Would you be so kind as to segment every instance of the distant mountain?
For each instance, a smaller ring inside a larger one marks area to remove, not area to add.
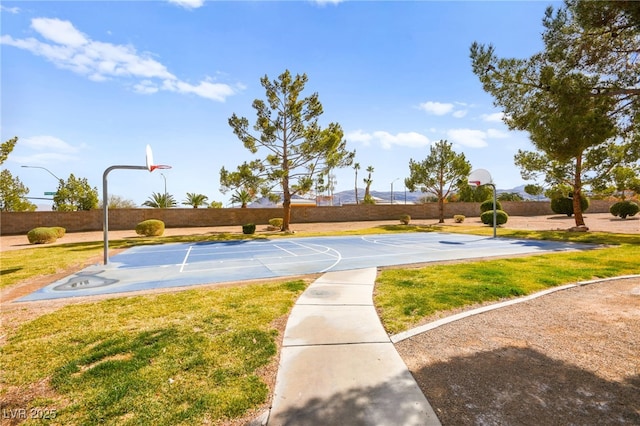
[[[356,204],[355,195],[355,190],[351,189],[334,193],[332,202],[330,198],[326,196],[322,196],[318,197],[318,205],[328,206],[332,205],[336,206],[350,204]],[[419,191],[413,192],[402,190],[393,192],[393,204],[404,204],[402,203],[413,204],[420,203],[421,199],[429,194]],[[506,193],[517,193],[525,200],[542,201],[547,199],[543,196],[535,197],[528,194],[524,191],[525,184],[511,189],[497,189],[497,194]],[[373,190],[369,192],[378,204],[389,204],[391,199],[391,191],[377,191]],[[260,199],[249,205],[249,207],[275,207],[268,199]],[[364,188],[358,188],[358,198],[361,203],[365,193]],[[314,200],[313,196],[304,198]],[[303,197],[295,197],[299,199]]]

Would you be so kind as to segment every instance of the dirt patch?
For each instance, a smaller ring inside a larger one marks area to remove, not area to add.
[[[557,292],[540,298],[488,312],[448,324],[398,343],[396,347],[444,425],[517,424],[577,424],[581,425],[640,424],[640,284],[640,278],[607,281]]]

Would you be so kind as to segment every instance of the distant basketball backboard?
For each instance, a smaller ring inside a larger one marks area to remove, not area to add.
[[[485,169],[477,169],[472,171],[469,175],[468,180],[467,178],[469,184],[477,186],[480,186],[488,184],[493,184],[492,178],[489,172]]]
[[[146,145],[146,165],[148,169],[150,172],[154,170],[153,169],[152,167],[154,163],[153,160],[153,154],[150,145]]]
[[[170,169],[171,167],[172,166],[164,165],[157,165],[154,163],[152,150],[149,144],[146,147],[146,165],[147,169],[151,172],[156,169]]]

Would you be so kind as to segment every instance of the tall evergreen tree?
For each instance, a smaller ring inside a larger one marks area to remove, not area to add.
[[[221,186],[239,188],[243,182],[248,180],[255,184],[263,194],[281,191],[284,209],[282,230],[290,233],[291,209],[291,200],[293,195],[307,193],[312,190],[315,175],[328,173],[333,168],[350,166],[355,153],[347,151],[341,125],[330,122],[326,128],[322,129],[317,121],[324,111],[316,93],[300,99],[308,79],[306,74],[294,76],[287,70],[272,82],[266,75],[260,81],[266,92],[266,102],[259,99],[254,100],[253,105],[257,116],[253,129],[256,133],[250,132],[248,119],[233,114],[229,121],[234,133],[252,154],[258,154],[261,149],[263,157],[244,164],[235,172],[229,172],[223,167],[220,172]]]
[[[409,165],[410,176],[405,179],[405,185],[412,192],[419,188],[424,192],[432,193],[437,197],[439,216],[439,223],[444,223],[444,202],[452,191],[456,189],[462,188],[467,185],[467,178],[471,170],[471,165],[467,160],[463,153],[458,154],[452,148],[452,144],[444,140],[441,140],[430,147],[430,153],[427,158],[421,161],[415,161],[411,159]]]

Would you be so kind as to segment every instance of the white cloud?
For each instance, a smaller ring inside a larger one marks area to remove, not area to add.
[[[34,38],[16,39],[8,35],[0,36],[0,43],[27,50],[46,59],[59,67],[87,77],[93,81],[99,82],[112,79],[134,79],[133,90],[139,93],[151,94],[163,90],[186,94],[190,93],[204,98],[222,102],[244,88],[240,85],[232,86],[226,84],[213,82],[207,79],[195,84],[188,83],[180,80],[175,76],[161,63],[152,58],[150,54],[137,52],[134,46],[120,45],[92,40],[87,36],[76,29],[71,22],[46,18],[37,18],[32,20],[32,28],[46,40],[42,41]]]
[[[361,130],[355,130],[357,131],[350,132],[346,134],[346,140],[348,141],[352,141],[361,143],[365,146],[369,146],[371,141],[373,138],[371,134],[365,133]]]
[[[88,43],[87,38],[68,21],[62,21],[57,19],[41,18],[34,18],[31,23],[31,27],[45,38],[58,44],[65,45],[71,47],[78,47]]]
[[[153,94],[158,92],[159,90],[158,86],[151,81],[149,80],[144,80],[139,83],[134,85],[133,87],[135,92],[143,94]]]
[[[193,9],[198,8],[204,5],[204,0],[168,0],[168,2],[185,8],[188,9]]]
[[[201,82],[197,85],[193,85],[185,82],[169,80],[165,80],[163,83],[163,89],[180,93],[188,94],[189,93],[195,94],[201,97],[217,101],[224,102],[227,97],[233,95],[235,92],[233,88],[225,84],[215,83],[208,81]]]
[[[447,132],[447,136],[449,140],[457,144],[468,147],[477,148],[487,147],[486,139],[488,134],[483,131],[479,130],[467,129],[452,129]]]
[[[372,134],[382,145],[384,149],[389,149],[394,145],[410,147],[421,147],[429,145],[430,141],[426,136],[415,132],[401,133],[394,135],[384,131],[377,131]]]
[[[450,103],[444,103],[428,101],[420,104],[418,108],[428,113],[433,114],[439,116],[445,115],[449,113],[454,110],[454,105]]]
[[[17,7],[8,7],[1,5],[0,6],[0,11],[7,12],[7,13],[16,14],[20,13],[21,9]]]
[[[483,121],[490,122],[501,122],[503,121],[504,113],[500,112],[496,112],[498,113],[486,114],[480,115],[483,120]]]
[[[46,135],[41,135],[20,139],[21,155],[11,157],[13,162],[24,165],[48,165],[71,161],[75,161],[79,159],[77,155],[81,150],[85,148],[85,145],[74,146],[54,136]]]
[[[380,144],[385,149],[390,149],[394,146],[402,146],[414,148],[428,146],[431,141],[425,136],[416,132],[403,132],[395,134],[395,135],[385,131],[376,131],[372,133],[365,133],[358,129],[357,131],[349,133],[346,138],[350,141],[360,142],[365,146],[369,146],[374,141]]]
[[[329,4],[336,5],[343,2],[345,0],[312,0],[312,2],[322,6]]]
[[[56,151],[62,153],[74,153],[79,151],[80,147],[75,147],[64,141],[56,137],[47,135],[43,135],[41,136],[37,136],[21,139],[20,144],[28,148],[39,151],[47,150],[50,151]]]
[[[466,116],[469,111],[466,109],[457,109],[458,106],[463,108],[468,107],[468,104],[460,102],[450,103],[445,103],[430,101],[419,104],[418,109],[422,110],[430,114],[438,116],[442,116],[450,114],[455,118],[462,118]]]
[[[447,138],[454,143],[464,146],[474,148],[480,148],[488,146],[487,139],[500,139],[509,137],[507,133],[496,129],[489,129],[485,131],[472,129],[452,129],[447,131]]]

